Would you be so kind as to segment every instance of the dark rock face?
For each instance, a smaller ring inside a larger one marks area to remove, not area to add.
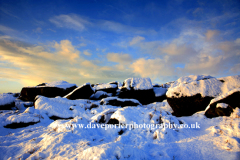
[[[155,101],[155,94],[153,90],[154,89],[144,90],[123,90],[125,89],[121,90],[118,96],[120,98],[135,99],[139,101],[140,103],[144,105],[152,103]]]
[[[211,118],[221,116],[230,116],[230,115],[236,107],[240,107],[240,91],[239,91],[232,93],[232,94],[225,97],[224,98],[217,101],[213,103],[211,103],[209,109],[205,112],[205,116],[209,118]],[[223,103],[228,104],[228,107],[226,108],[217,108],[217,104],[219,103]]]
[[[106,105],[119,106],[123,107],[128,106],[137,106],[142,104],[138,103],[137,103],[136,99],[135,101],[127,100],[122,99],[122,100],[118,98],[114,98],[116,99],[111,99],[107,100],[103,99],[100,103],[102,105]]]
[[[225,108],[210,108],[205,112],[205,116],[208,118],[212,118],[220,116],[230,116],[233,111],[233,109],[229,107]]]
[[[112,125],[117,124],[118,126],[119,122],[117,119],[116,119],[110,119],[107,124],[114,124]]]
[[[155,100],[153,101],[157,102],[161,102],[166,99],[167,99],[166,95],[162,95],[164,96],[155,97]]]
[[[12,123],[5,126],[4,127],[4,128],[8,128],[13,129],[26,127],[30,125],[33,125],[40,122],[41,121],[37,122],[33,122],[25,123],[20,122],[22,123]]]
[[[11,110],[12,107],[15,107],[15,102],[11,102],[13,103],[2,105],[0,105],[0,110]]]
[[[66,120],[73,119],[73,117],[65,118],[60,117],[56,116],[53,116],[49,117],[49,118],[55,121],[56,120]]]
[[[34,101],[34,100],[37,95],[41,95],[47,97],[52,98],[57,96],[61,96],[62,97],[74,90],[74,89],[78,87],[75,86],[65,89],[60,88],[56,87],[50,87],[40,86],[36,87],[26,87],[22,88],[21,92],[21,96],[18,98],[24,101]]]
[[[116,92],[118,88],[106,88],[102,89],[95,90],[97,91],[103,91],[108,93],[112,93],[112,95],[116,95]]]
[[[96,88],[96,91],[102,91],[108,93],[112,93],[112,95],[116,95],[116,92],[118,88],[118,86],[117,82],[109,82],[111,83],[107,83],[111,85],[111,87],[107,88],[99,88],[101,89]]]
[[[199,111],[201,111],[205,110],[208,105],[213,98],[214,97],[202,97],[201,94],[196,94],[196,95],[189,97],[171,98],[167,97],[167,100],[169,104],[173,110],[174,111],[173,115],[180,117],[181,116],[190,116]]]
[[[73,91],[67,95],[66,94],[66,98],[71,100],[82,99],[89,99],[92,94],[94,94],[94,92],[90,84],[85,84],[87,85],[84,85],[80,87],[77,88]]]

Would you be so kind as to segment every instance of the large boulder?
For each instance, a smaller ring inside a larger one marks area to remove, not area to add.
[[[118,96],[119,98],[136,99],[142,104],[145,105],[145,104],[149,104],[155,101],[155,92],[154,94],[152,83],[150,78],[127,78],[123,83],[123,88],[122,86]]]
[[[66,95],[78,87],[74,84],[71,84],[65,81],[56,81],[54,82],[48,83],[44,83],[34,87],[26,87],[22,88],[20,97],[19,98],[24,101],[34,101],[35,97],[38,95],[40,95],[51,98],[58,96],[60,96],[62,97]]]
[[[171,85],[168,89],[167,94],[167,100],[169,104],[172,108],[176,116],[189,116],[199,111],[202,111],[206,109],[212,99],[228,92],[236,88],[240,88],[240,76],[231,76],[217,79],[213,77],[209,76],[201,75],[196,76],[194,75],[189,75],[191,76],[182,77],[173,83]]]
[[[97,91],[103,91],[109,93],[113,95],[115,95],[118,88],[118,82],[109,82],[111,83],[102,84],[98,84],[94,85],[94,89]]]
[[[9,110],[13,107],[15,106],[15,101],[19,95],[19,93],[2,93],[4,94],[0,94],[0,110]]]
[[[30,125],[33,125],[39,122],[40,122],[41,118],[42,119],[44,118],[40,115],[35,113],[23,112],[25,113],[15,114],[10,116],[6,119],[4,127],[6,128],[10,128],[12,129],[26,127]]]
[[[123,107],[128,106],[139,106],[140,104],[140,106],[143,104],[139,103],[139,101],[135,99],[122,99],[115,97],[107,97],[109,98],[105,98],[101,100],[100,104],[102,105],[106,105],[119,106]]]
[[[206,107],[205,115],[206,117],[211,118],[221,116],[230,116],[233,111],[236,107],[240,107],[240,88],[237,88],[227,93],[215,98],[212,100],[211,100],[210,104],[207,109]]]
[[[92,94],[94,94],[94,89],[92,88],[90,83],[87,83],[77,88],[67,95],[64,97],[71,100],[80,99],[89,99]]]
[[[107,92],[101,91],[97,91],[97,92],[93,94],[90,98],[92,100],[100,100],[104,98],[109,97]]]
[[[43,96],[39,96],[37,100],[35,101],[34,105],[35,109],[39,110],[43,113],[44,113],[50,118],[54,120],[59,119],[70,119],[77,116],[82,116],[80,115],[85,114],[85,110],[95,107],[89,100],[85,99],[71,100],[64,98],[60,97],[52,98],[48,98]]]

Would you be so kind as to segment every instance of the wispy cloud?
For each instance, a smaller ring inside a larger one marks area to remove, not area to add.
[[[0,11],[1,11],[7,15],[15,18],[20,19],[19,17],[13,14],[8,10],[6,8],[0,7]]]
[[[139,35],[146,34],[154,34],[158,33],[154,30],[149,30],[144,28],[129,26],[118,22],[101,19],[91,19],[75,14],[70,14],[66,15],[62,14],[63,15],[55,16],[49,19],[49,21],[53,23],[58,27],[62,27],[72,29],[79,31],[83,31],[87,29],[98,29],[105,30],[118,33],[122,33],[141,34]]]
[[[6,34],[12,35],[10,34],[15,34],[18,33],[16,34],[20,33],[18,31],[8,27],[1,25],[0,26],[0,31]]]
[[[133,38],[129,43],[130,46],[137,44],[142,41],[146,39],[145,38],[140,36],[137,36]]]
[[[43,32],[41,27],[37,27],[37,28],[32,31],[36,33],[41,33],[42,35]]]
[[[63,15],[55,16],[49,19],[50,22],[54,23],[57,27],[61,27],[73,29],[78,31],[82,31],[86,29],[86,25],[91,25],[91,22],[90,22],[85,18],[79,16],[75,14],[66,15],[62,14]]]

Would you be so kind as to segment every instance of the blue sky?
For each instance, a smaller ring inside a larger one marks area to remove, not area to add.
[[[43,0],[15,1],[0,0],[0,93],[7,92],[19,92],[23,86],[33,86],[40,83],[58,80],[63,80],[80,85],[87,82],[94,83],[100,83],[114,81],[121,81],[130,77],[150,77],[154,83],[163,83],[175,80],[179,77],[194,74],[208,74],[216,77],[220,77],[240,74],[240,2],[236,0],[199,1],[195,0],[167,0],[155,1],[131,0],[75,1],[58,0],[58,1]]]

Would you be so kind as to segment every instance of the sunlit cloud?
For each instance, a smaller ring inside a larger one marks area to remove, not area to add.
[[[59,55],[65,58],[70,60],[70,62],[74,63],[78,62],[75,60],[79,58],[80,51],[79,51],[73,46],[69,40],[63,40],[59,43],[56,42],[54,46],[55,50],[56,48],[57,54],[56,53],[57,57]]]
[[[129,54],[115,53],[108,53],[107,56],[108,61],[115,62],[123,64],[127,64],[132,62],[132,58]]]
[[[211,40],[214,36],[218,35],[219,31],[215,30],[208,30],[206,33],[206,38],[207,40]]]
[[[130,68],[132,68],[134,72],[139,74],[143,77],[148,77],[157,78],[159,76],[169,76],[173,75],[174,72],[172,71],[175,69],[171,68],[171,67],[166,60],[158,58],[152,59],[147,59],[141,58],[137,60],[132,64],[131,64]]]

